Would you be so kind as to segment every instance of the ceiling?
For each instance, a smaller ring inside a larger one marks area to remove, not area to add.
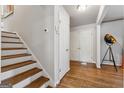
[[[110,6],[108,11],[106,15],[103,20],[103,22],[108,21],[122,19],[124,19],[124,5],[114,5]]]
[[[70,23],[71,27],[75,27],[76,26],[90,24],[95,23],[99,12],[100,5],[88,5],[86,10],[84,11],[78,11],[76,7],[78,6],[75,5],[64,5],[65,10],[66,9],[70,16]],[[112,5],[108,7],[110,8],[109,9],[103,20],[103,22],[105,22],[115,20],[122,19],[120,20],[124,19],[124,5]]]
[[[74,5],[64,5],[65,10],[66,9],[70,16],[70,20],[71,22],[70,23],[71,27],[79,26],[80,25],[84,25],[88,24],[95,23],[97,18],[100,6],[98,5],[88,5],[85,11],[78,11],[76,7],[78,6]]]

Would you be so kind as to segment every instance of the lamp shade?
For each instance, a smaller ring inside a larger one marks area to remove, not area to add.
[[[111,35],[110,34],[106,34],[104,38],[105,42],[108,44],[115,44],[117,42],[115,38]]]

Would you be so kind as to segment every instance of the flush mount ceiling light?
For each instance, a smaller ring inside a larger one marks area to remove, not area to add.
[[[80,11],[85,11],[87,7],[87,5],[77,5],[77,10]]]

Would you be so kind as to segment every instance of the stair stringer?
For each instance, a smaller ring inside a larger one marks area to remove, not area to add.
[[[27,44],[21,37],[17,32],[13,32],[15,33],[16,33],[16,34],[19,38],[22,43],[23,41],[23,45],[27,48],[27,50],[31,55],[32,53],[32,60],[33,58],[36,62],[37,64],[38,62],[38,68],[42,69],[43,71],[42,72],[42,76],[44,76],[50,79],[48,82],[50,83],[48,85],[54,86],[54,84],[51,77],[50,76],[42,65],[41,65],[39,60],[32,51]]]

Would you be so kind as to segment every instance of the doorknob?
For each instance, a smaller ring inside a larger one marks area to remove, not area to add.
[[[69,49],[66,49],[66,51],[69,51]]]
[[[80,48],[76,48],[79,49],[80,51]]]

